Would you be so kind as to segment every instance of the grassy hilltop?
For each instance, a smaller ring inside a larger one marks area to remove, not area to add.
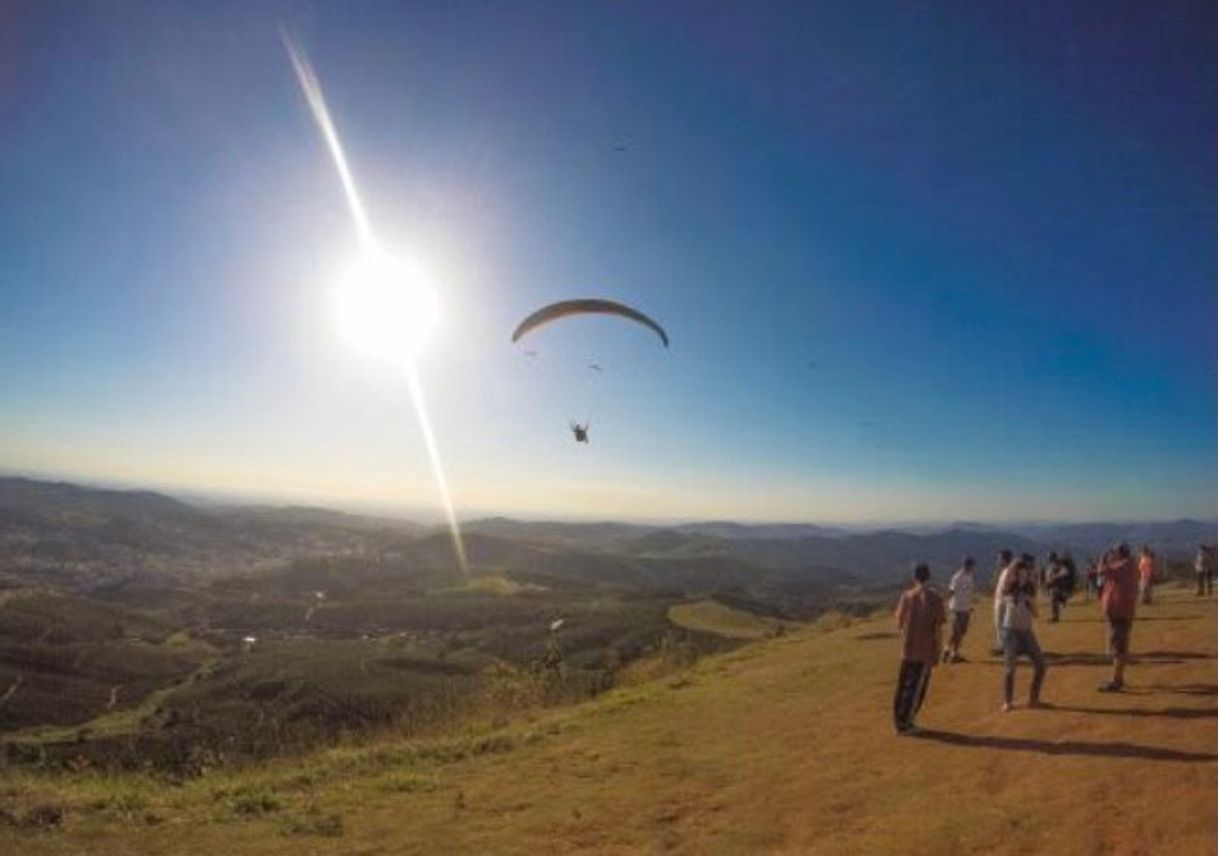
[[[887,616],[854,620],[832,617],[699,662],[681,673],[615,691],[576,707],[522,716],[495,729],[429,739],[376,741],[171,784],[139,775],[49,774],[10,767],[0,778],[0,853],[57,853],[456,853],[675,852],[1192,854],[1213,853],[1218,827],[1218,644],[1213,601],[1195,601],[1184,589],[1172,589],[1140,614],[1127,693],[1106,696],[1095,691],[1106,675],[1097,606],[1073,601],[1062,624],[1039,626],[1040,641],[1052,657],[1044,695],[1053,708],[1000,713],[1001,667],[989,654],[985,603],[964,649],[971,662],[937,669],[923,716],[924,737],[896,738],[889,714],[898,643]],[[1028,673],[1020,670],[1018,692],[1026,692]]]

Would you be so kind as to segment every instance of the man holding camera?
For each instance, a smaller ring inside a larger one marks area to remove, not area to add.
[[[1131,632],[1139,596],[1139,574],[1137,566],[1132,557],[1128,545],[1123,542],[1104,555],[1097,570],[1103,582],[1101,597],[1102,612],[1109,625],[1109,652],[1113,658],[1112,680],[1100,687],[1102,692],[1120,692],[1124,686],[1124,672],[1128,657]]]

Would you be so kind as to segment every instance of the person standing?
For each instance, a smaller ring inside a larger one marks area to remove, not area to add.
[[[1207,595],[1212,593],[1214,575],[1218,570],[1218,542],[1208,546],[1205,552],[1206,560],[1205,565],[1206,569],[1205,573],[1206,577],[1206,591]]]
[[[1042,566],[1038,586],[1046,591],[1052,604],[1056,595],[1056,582],[1061,570],[1060,558],[1055,551],[1049,553],[1046,563]],[[1056,609],[1051,609],[1050,622],[1056,622],[1058,618]]]
[[[1113,658],[1112,680],[1100,687],[1102,692],[1118,692],[1124,688],[1124,673],[1128,658],[1131,634],[1139,593],[1139,573],[1130,553],[1128,545],[1122,542],[1104,556],[1098,568],[1098,573],[1102,581],[1101,603],[1102,613],[1108,623],[1109,633],[1109,652]]]
[[[1155,578],[1155,556],[1148,546],[1142,545],[1138,562],[1140,596],[1142,605],[1151,605],[1153,593],[1152,591]]]
[[[1078,572],[1076,563],[1070,552],[1066,552],[1061,559],[1061,566],[1062,570],[1057,589],[1058,598],[1054,603],[1054,615],[1060,618],[1061,610],[1076,591],[1078,583]]]
[[[1057,552],[1051,551],[1045,563],[1041,565],[1036,575],[1035,580],[1039,588],[1046,588],[1049,579],[1058,562]]]
[[[1095,561],[1088,559],[1085,566],[1084,573],[1085,594],[1088,601],[1098,596],[1097,577],[1097,564]]]
[[[1036,598],[1036,587],[1030,565],[1024,556],[1014,564],[1003,586],[1004,612],[1004,703],[1002,709],[1006,713],[1013,709],[1015,671],[1019,656],[1027,656],[1033,662],[1034,672],[1029,694],[1028,706],[1033,708],[1041,706],[1040,695],[1047,669],[1046,662],[1033,630],[1033,620],[1037,615]]]
[[[1198,547],[1194,566],[1196,577],[1196,597],[1208,596],[1212,591],[1215,556],[1218,547],[1202,544]]]
[[[1011,550],[1005,549],[998,554],[998,565],[995,572],[994,595],[994,625],[995,643],[991,653],[998,655],[1003,654],[1003,613],[1002,586],[1007,572],[1012,562],[1013,554]]]
[[[1050,598],[1051,611],[1050,622],[1055,623],[1059,621],[1062,608],[1074,592],[1077,575],[1076,566],[1071,556],[1068,552],[1060,556],[1056,556],[1051,564],[1047,585]]]
[[[943,600],[939,594],[928,587],[930,571],[926,563],[918,563],[913,570],[914,584],[902,594],[895,612],[896,621],[903,637],[902,656],[893,705],[894,725],[899,736],[917,731],[914,720],[924,703],[931,672],[937,661],[945,615]]]
[[[950,596],[948,606],[952,619],[950,640],[943,653],[943,661],[955,663],[966,659],[959,653],[962,641],[968,630],[971,617],[973,592],[975,580],[974,572],[975,561],[971,556],[965,556],[961,566],[952,577],[949,584]]]

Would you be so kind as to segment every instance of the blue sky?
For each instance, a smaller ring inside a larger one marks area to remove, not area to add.
[[[336,335],[330,296],[357,249],[351,218],[278,39],[283,25],[311,55],[383,243],[423,261],[441,293],[443,322],[418,364],[460,512],[603,517],[863,520],[1164,518],[1218,510],[1218,291],[1215,287],[1215,11],[1211,3],[856,4],[118,3],[6,5],[0,25],[0,469],[253,496],[429,511],[436,499],[404,382],[360,357]],[[670,351],[630,324],[581,319],[538,332],[530,359],[507,341],[515,321],[548,300],[599,294],[636,304],[669,328]],[[565,429],[569,418],[592,418],[592,444],[577,447]]]

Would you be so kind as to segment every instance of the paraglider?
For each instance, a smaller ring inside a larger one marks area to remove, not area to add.
[[[557,320],[576,315],[592,314],[613,315],[632,320],[650,328],[658,335],[665,347],[669,346],[668,335],[658,323],[643,313],[633,308],[614,301],[595,298],[562,301],[545,306],[526,317],[516,328],[511,337],[513,342],[536,329]]]
[[[577,315],[607,315],[620,317],[635,322],[652,330],[660,339],[665,348],[669,347],[669,338],[664,328],[649,316],[634,308],[615,301],[598,298],[583,298],[556,302],[536,310],[519,323],[512,334],[511,341],[515,343],[535,330],[552,322]],[[576,443],[589,444],[589,420],[585,419],[583,423],[573,420],[569,425]],[[595,362],[587,362],[587,368],[599,374],[603,372],[602,366]],[[526,356],[532,356],[536,352],[525,350]]]

